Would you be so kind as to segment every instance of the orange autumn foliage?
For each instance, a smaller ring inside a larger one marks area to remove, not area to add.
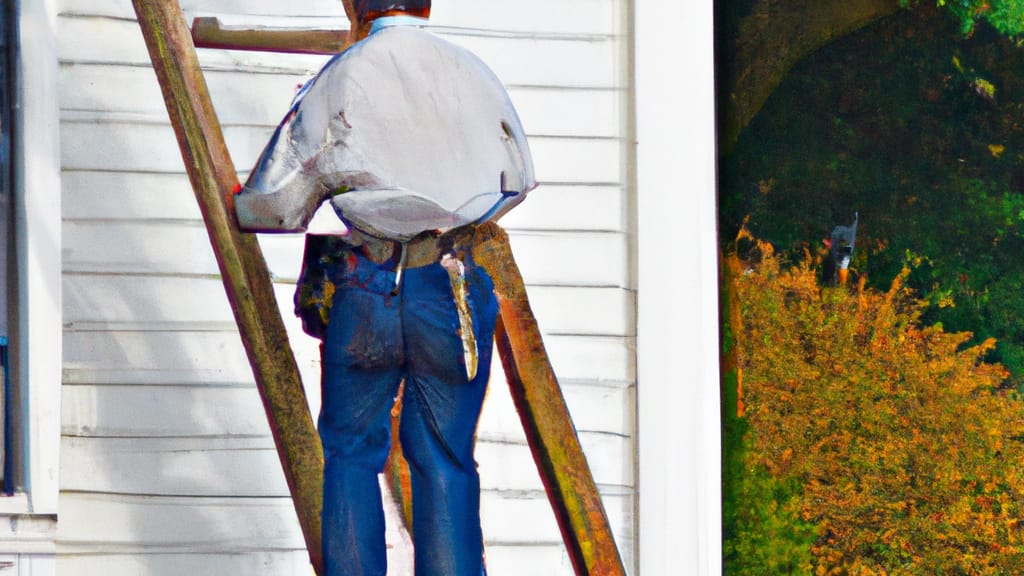
[[[860,288],[822,288],[810,261],[794,267],[783,267],[766,244],[758,247],[759,261],[731,275],[740,325],[731,327],[736,335],[738,367],[743,375],[746,470],[765,470],[770,477],[799,487],[799,517],[817,529],[809,560],[815,574],[858,575],[1015,574],[1024,569],[1024,404],[1016,392],[1001,386],[1008,373],[1000,366],[982,361],[993,341],[968,346],[969,334],[945,333],[940,326],[921,326],[920,315],[925,305],[903,286],[906,269],[886,293]]]

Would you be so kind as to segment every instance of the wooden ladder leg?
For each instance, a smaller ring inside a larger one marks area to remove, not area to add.
[[[624,576],[625,571],[598,491],[543,343],[540,331],[529,304],[524,283],[513,256],[506,232],[495,223],[488,223],[478,229],[473,256],[475,261],[486,269],[494,281],[500,312],[495,338],[506,376],[535,461],[560,528],[562,536],[577,575],[598,576]]]
[[[188,173],[205,222],[225,287],[256,381],[287,480],[312,563],[319,574],[322,566],[320,541],[321,523],[323,457],[298,370],[278,307],[269,274],[255,235],[238,231],[231,204],[231,195],[239,183],[218,122],[179,2],[171,0],[132,0],[157,75]]]

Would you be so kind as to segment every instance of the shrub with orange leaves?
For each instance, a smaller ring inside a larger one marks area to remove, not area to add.
[[[1013,574],[1024,565],[1024,470],[1024,404],[1014,390],[1001,386],[1007,375],[1003,367],[981,361],[994,342],[968,347],[969,334],[944,332],[940,326],[921,326],[920,315],[926,305],[902,285],[908,270],[895,279],[889,291],[820,287],[811,261],[785,268],[764,244],[760,246],[759,262],[730,278],[741,324],[733,327],[738,367],[742,371],[745,414],[744,470],[752,476],[763,473],[780,486],[794,486],[787,518],[815,527],[809,562],[814,574]],[[731,537],[739,541],[762,529],[766,518],[745,518]],[[726,549],[742,555],[743,548],[726,542]],[[768,573],[756,570],[730,570],[727,561],[727,573]],[[757,490],[747,490],[740,498],[756,496]]]

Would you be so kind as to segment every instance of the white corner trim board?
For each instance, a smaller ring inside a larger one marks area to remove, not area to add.
[[[15,121],[21,141],[16,172],[15,232],[20,240],[17,250],[19,313],[21,409],[25,415],[20,450],[24,456],[24,476],[21,480],[28,497],[25,513],[47,515],[57,514],[60,431],[60,399],[62,344],[61,306],[61,195],[58,97],[54,88],[58,83],[56,4],[54,0],[20,2],[19,24],[21,45],[17,70],[20,82],[20,112]]]
[[[712,0],[676,3],[635,0],[634,43],[636,132],[638,340],[638,562],[640,575],[683,574],[704,576],[721,575],[720,458],[715,160],[713,25]]]

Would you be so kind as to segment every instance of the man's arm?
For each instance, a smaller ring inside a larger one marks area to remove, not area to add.
[[[326,134],[326,126],[319,125],[320,115],[315,114],[315,100],[310,114],[304,111],[311,105],[307,97],[314,78],[296,97],[290,109],[271,137],[244,185],[234,199],[235,210],[241,229],[251,232],[300,232],[305,230],[324,200],[331,195],[315,171],[308,170],[310,166],[315,166],[317,156],[322,152],[321,135]]]

